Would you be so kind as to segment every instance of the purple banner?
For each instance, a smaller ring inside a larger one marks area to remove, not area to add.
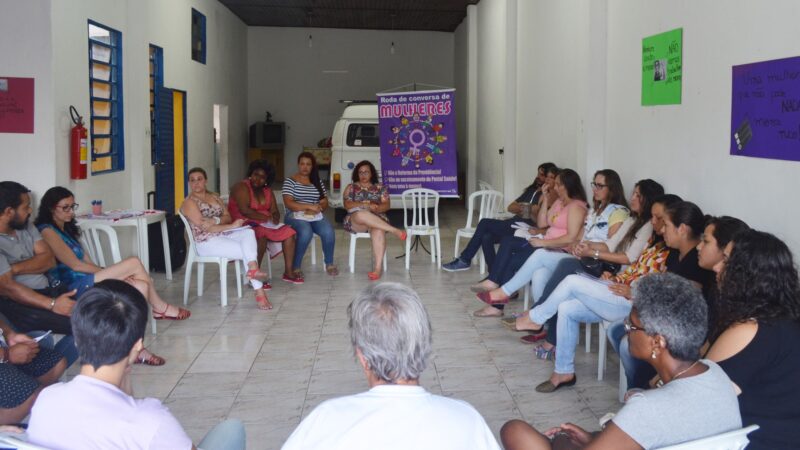
[[[390,194],[399,194],[408,189],[423,187],[435,190],[443,197],[458,197],[454,89],[435,91],[409,92],[386,94],[378,94],[380,149],[381,165],[383,182],[388,188]]]
[[[741,156],[800,161],[800,57],[788,58],[736,66],[732,67],[732,102],[730,155]]]

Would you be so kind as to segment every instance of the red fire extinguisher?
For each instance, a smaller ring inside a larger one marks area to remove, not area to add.
[[[74,180],[87,179],[87,168],[88,156],[87,137],[88,135],[87,130],[83,125],[83,120],[74,107],[70,105],[70,114],[74,125],[71,129],[70,136],[70,178]]]

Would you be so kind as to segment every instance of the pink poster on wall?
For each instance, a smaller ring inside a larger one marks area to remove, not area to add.
[[[34,133],[34,78],[24,78],[4,77],[0,76],[0,133]]]

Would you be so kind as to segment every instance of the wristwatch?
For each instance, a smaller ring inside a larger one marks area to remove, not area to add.
[[[51,298],[49,309],[51,311],[53,310],[57,300],[57,298]]]
[[[594,252],[594,256],[593,254],[594,259],[599,259],[599,252],[600,254],[599,250],[595,249]]]

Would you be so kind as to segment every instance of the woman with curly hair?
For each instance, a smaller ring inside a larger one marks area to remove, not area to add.
[[[373,271],[368,273],[368,278],[373,281],[380,279],[382,272],[382,262],[386,249],[386,232],[391,233],[399,239],[405,241],[408,233],[391,225],[386,214],[390,207],[390,198],[387,187],[379,182],[377,172],[373,164],[367,160],[363,160],[356,165],[352,173],[352,183],[345,188],[342,197],[347,213],[343,221],[344,229],[352,234],[366,232],[370,234],[373,253]]]
[[[735,384],[744,426],[756,424],[761,428],[749,435],[749,450],[795,448],[800,439],[800,391],[797,387],[800,371],[800,283],[792,254],[785,243],[769,233],[751,230],[738,234],[725,248],[723,260],[714,267],[719,285],[718,316],[712,337],[716,337],[707,355],[708,359],[718,362]]]
[[[280,214],[274,192],[270,188],[275,179],[275,169],[270,163],[262,159],[251,161],[248,168],[247,178],[237,183],[232,187],[228,205],[228,209],[233,220],[242,219],[249,223],[258,224],[254,227],[257,243],[257,265],[261,266],[265,253],[269,252],[269,258],[275,258],[282,252],[284,256],[284,272],[282,279],[287,282],[294,284],[300,284],[304,282],[303,278],[296,275],[292,269],[295,250],[295,232],[290,226],[282,226],[275,228],[280,222]],[[261,226],[265,223],[271,223],[271,227]]]

